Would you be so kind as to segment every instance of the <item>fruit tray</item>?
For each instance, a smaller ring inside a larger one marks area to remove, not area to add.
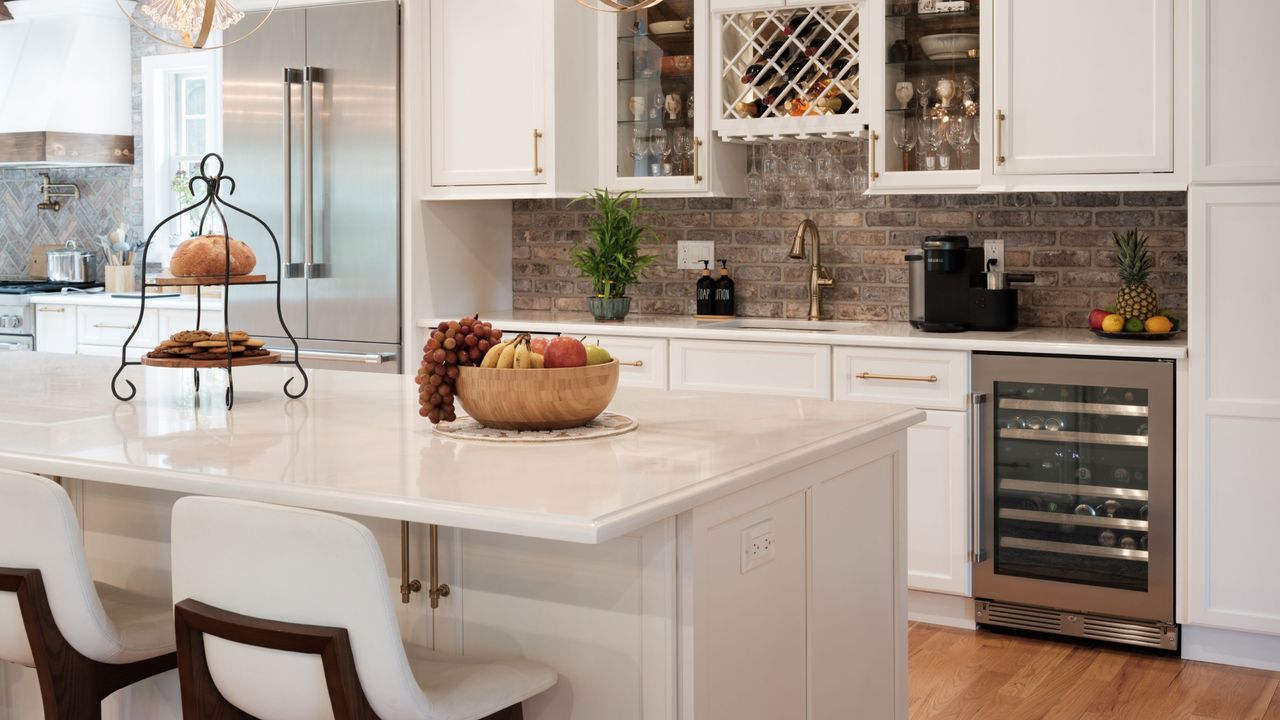
[[[1108,332],[1091,328],[1091,332],[1098,336],[1111,339],[1152,341],[1171,340],[1183,331],[1179,330],[1159,333],[1151,332]]]

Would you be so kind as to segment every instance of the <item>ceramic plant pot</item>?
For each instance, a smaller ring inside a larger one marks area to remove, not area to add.
[[[595,320],[600,322],[611,321],[621,321],[629,311],[631,299],[627,297],[610,298],[588,297],[588,305]]]

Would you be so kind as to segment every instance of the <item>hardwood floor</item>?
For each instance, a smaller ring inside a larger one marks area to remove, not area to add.
[[[1280,720],[1280,673],[1185,661],[1143,653],[998,633],[965,631],[912,622],[909,633],[910,719],[1053,720]]]

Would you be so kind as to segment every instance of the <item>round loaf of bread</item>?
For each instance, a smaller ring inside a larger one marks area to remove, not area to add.
[[[256,265],[256,256],[249,246],[238,240],[220,235],[203,235],[186,240],[175,251],[170,262],[170,271],[172,275],[181,277],[220,276],[227,272],[227,251],[230,251],[230,276],[246,275],[252,272]]]

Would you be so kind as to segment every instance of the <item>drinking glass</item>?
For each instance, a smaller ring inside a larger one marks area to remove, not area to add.
[[[769,197],[767,202],[772,202],[778,198],[783,189],[785,182],[783,163],[777,152],[776,144],[772,143],[767,143],[760,163],[761,173],[763,177],[765,191]]]
[[[910,153],[916,146],[918,137],[915,124],[910,117],[903,116],[901,124],[895,128],[892,137],[894,144],[902,153],[902,169],[909,169],[910,165],[909,161]]]
[[[810,197],[814,187],[814,167],[813,162],[808,156],[802,144],[798,143],[792,149],[791,155],[786,164],[787,169],[784,187],[784,202],[789,207],[796,207],[806,202]]]
[[[670,161],[670,156],[672,152],[672,146],[668,131],[664,128],[656,128],[650,134],[651,176],[668,176],[672,174],[672,169]]]
[[[631,149],[629,153],[633,159],[633,176],[638,177],[643,177],[648,175],[648,157],[649,142],[644,129],[638,127],[633,130],[631,141]]]
[[[688,127],[683,126],[675,129],[673,133],[673,149],[674,153],[680,160],[680,175],[690,175],[691,161],[693,150],[693,141],[692,130]]]
[[[967,164],[968,148],[973,136],[972,123],[972,118],[964,115],[959,115],[950,118],[947,127],[947,141],[958,153],[960,164],[960,169],[964,169]]]
[[[837,169],[838,161],[832,152],[828,142],[823,142],[814,160],[814,171],[816,182],[816,190],[823,192],[830,192],[836,190]]]
[[[925,170],[936,170],[938,165],[943,165],[943,170],[949,165],[949,161],[944,163],[939,161],[938,154],[945,138],[946,130],[946,118],[935,116],[927,116],[920,119],[919,124],[919,142],[926,149]]]
[[[750,204],[754,207],[758,207],[762,204],[764,192],[764,179],[758,168],[759,146],[753,144],[751,147],[749,171],[745,177],[745,188]]]

